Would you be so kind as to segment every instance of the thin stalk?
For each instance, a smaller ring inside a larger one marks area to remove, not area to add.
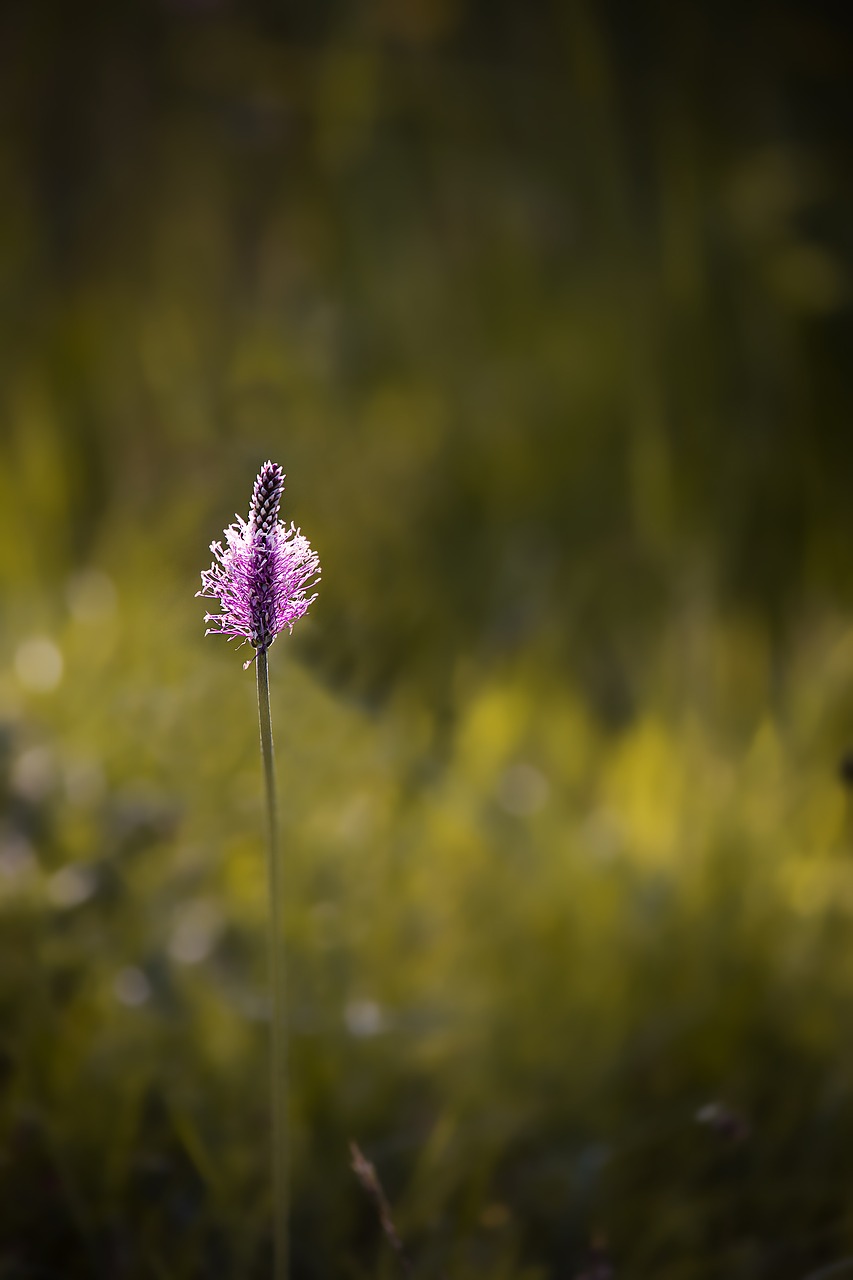
[[[261,753],[264,770],[267,813],[269,898],[269,956],[272,992],[271,1047],[272,1149],[274,1252],[274,1280],[287,1280],[289,1243],[289,1184],[287,1012],[287,973],[283,911],[283,871],[279,838],[267,650],[259,650],[256,661]]]

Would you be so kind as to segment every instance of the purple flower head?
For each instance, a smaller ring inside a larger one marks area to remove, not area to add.
[[[206,634],[216,633],[250,642],[258,653],[266,651],[279,633],[304,615],[317,594],[306,594],[319,580],[319,562],[309,543],[292,524],[289,529],[277,518],[284,487],[284,474],[280,466],[269,461],[262,466],[255,482],[247,523],[240,517],[225,530],[226,545],[216,541],[211,544],[214,560],[210,568],[201,573],[202,587],[196,595],[219,600],[221,613],[204,615],[209,625]]]

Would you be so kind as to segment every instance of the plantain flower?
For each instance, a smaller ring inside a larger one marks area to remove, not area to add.
[[[319,561],[308,541],[293,524],[288,529],[278,517],[285,479],[281,466],[268,461],[261,468],[255,483],[247,522],[237,515],[235,523],[225,529],[225,544],[214,540],[210,548],[214,556],[211,568],[201,573],[202,587],[197,596],[219,600],[221,612],[206,614],[207,634],[222,634],[251,644],[258,654],[266,652],[278,634],[286,628],[292,631],[294,623],[306,613],[317,594],[308,594],[319,580]],[[243,664],[248,668],[254,658]]]

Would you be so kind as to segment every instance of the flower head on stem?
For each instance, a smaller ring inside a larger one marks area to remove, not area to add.
[[[272,1170],[273,1194],[273,1248],[275,1280],[289,1280],[289,1180],[287,959],[283,909],[285,892],[284,864],[279,843],[273,741],[267,652],[277,635],[304,615],[316,596],[308,594],[319,579],[319,561],[308,542],[292,524],[289,529],[277,518],[285,483],[281,467],[268,461],[261,467],[254,486],[247,522],[240,518],[225,530],[225,544],[212,542],[213,564],[202,573],[202,589],[195,594],[219,601],[221,612],[204,616],[210,632],[249,642],[255,648],[255,657],[244,664],[244,669],[256,660],[260,739],[266,796],[270,906],[269,933],[272,1000],[271,1036]]]
[[[261,467],[255,483],[247,522],[240,517],[225,530],[225,544],[215,541],[210,546],[214,559],[210,568],[201,573],[202,587],[197,596],[218,599],[222,612],[204,615],[209,625],[206,634],[215,633],[249,642],[256,650],[255,657],[269,648],[278,634],[304,616],[317,594],[307,594],[319,580],[319,561],[308,541],[294,525],[287,527],[277,518],[284,487],[284,473],[279,465],[268,461]],[[254,658],[243,664],[248,668]]]

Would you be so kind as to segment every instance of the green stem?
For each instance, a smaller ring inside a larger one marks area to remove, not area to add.
[[[283,871],[279,839],[267,651],[258,651],[256,659],[261,752],[264,770],[268,825],[268,870],[270,903],[269,926],[269,945],[272,994],[271,1043],[272,1150],[274,1251],[274,1280],[288,1280],[289,1195],[287,1021],[287,974],[283,912]]]

